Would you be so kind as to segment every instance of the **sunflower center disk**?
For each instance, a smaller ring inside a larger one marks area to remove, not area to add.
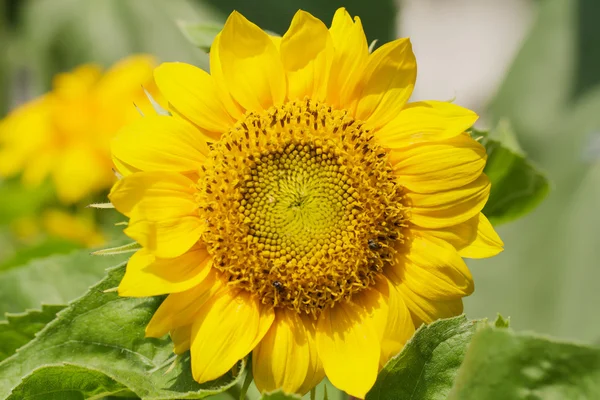
[[[402,241],[402,232],[405,225],[402,188],[396,184],[387,160],[387,154],[374,143],[373,137],[359,122],[348,117],[344,111],[337,111],[315,102],[305,101],[289,103],[261,114],[251,113],[213,145],[209,163],[203,167],[203,176],[199,182],[200,215],[207,221],[208,228],[203,238],[214,257],[214,266],[222,271],[232,285],[257,294],[263,303],[316,315],[324,308],[349,297],[374,283],[376,276],[393,261],[395,242]]]
[[[327,252],[331,246],[335,251],[337,240],[342,240],[342,231],[351,224],[352,215],[344,212],[345,206],[352,202],[352,195],[342,188],[349,189],[349,177],[340,171],[334,155],[323,152],[322,148],[307,144],[301,147],[292,142],[281,152],[268,154],[259,158],[249,177],[245,179],[241,191],[243,195],[240,209],[245,215],[244,222],[248,227],[252,242],[257,244],[264,257],[271,258],[285,257],[290,264],[298,257],[314,258],[318,251]]]

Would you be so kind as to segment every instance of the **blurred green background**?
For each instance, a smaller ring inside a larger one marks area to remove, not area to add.
[[[600,304],[600,180],[600,24],[600,2],[596,0],[396,0],[349,0],[345,1],[295,0],[0,0],[0,117],[15,106],[48,90],[53,75],[90,60],[106,66],[131,53],[152,53],[163,61],[185,61],[207,68],[208,56],[187,42],[177,27],[176,21],[199,22],[222,22],[234,8],[265,29],[283,34],[296,9],[303,8],[329,23],[337,6],[345,6],[352,14],[361,16],[369,40],[378,39],[382,43],[399,36],[411,36],[420,66],[415,98],[434,97],[445,100],[455,97],[457,103],[473,108],[483,116],[480,127],[493,126],[502,118],[507,118],[513,126],[524,149],[552,181],[552,192],[540,207],[521,220],[498,228],[506,246],[506,251],[494,259],[471,262],[477,291],[465,302],[468,317],[494,317],[497,312],[512,317],[512,327],[563,337],[595,342],[600,341],[600,320],[597,309]]]

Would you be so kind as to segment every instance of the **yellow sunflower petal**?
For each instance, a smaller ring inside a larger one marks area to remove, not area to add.
[[[320,315],[317,326],[317,347],[326,375],[334,386],[357,398],[364,398],[376,380],[381,351],[379,336],[373,322],[363,308],[353,303],[340,302],[333,307],[326,308]]]
[[[128,236],[135,240],[154,255],[161,258],[171,258],[179,256],[191,248],[198,240],[204,229],[204,225],[198,216],[185,216],[166,219],[158,221],[151,221],[144,219],[140,219],[133,216],[124,232]]]
[[[200,127],[209,131],[221,133],[229,129],[236,122],[229,114],[220,100],[218,90],[212,77],[207,73],[199,68],[189,64],[173,62],[161,64],[154,72],[156,83],[162,93],[178,112]]]
[[[284,71],[278,51],[269,36],[257,26],[249,21],[235,10],[228,18],[220,35],[218,52],[224,80],[231,95],[241,106],[250,111],[263,111],[274,105],[280,105],[284,102],[286,95],[286,83]]]
[[[133,55],[121,60],[111,67],[101,78],[96,86],[96,94],[103,103],[107,105],[115,101],[120,102],[126,99],[130,99],[144,95],[141,85],[152,84],[152,76],[153,70],[156,64],[156,60],[153,56],[142,54]],[[144,89],[151,89],[149,86]]]
[[[191,325],[185,326],[173,329],[170,333],[170,336],[174,346],[174,353],[179,355],[189,350],[191,341]]]
[[[130,259],[127,265],[126,273],[121,282],[118,291],[120,296],[139,297],[154,296],[185,291],[197,285],[207,277],[211,268],[211,257],[205,247],[198,245],[178,257],[170,259],[157,258],[145,249],[138,250]]]
[[[261,342],[257,345],[252,354],[252,370],[256,385],[261,392],[269,392],[280,388],[287,393],[297,393],[305,380],[309,371],[311,350],[308,335],[300,315],[294,311],[283,307],[276,312],[275,320]]]
[[[450,139],[464,132],[473,125],[478,118],[477,114],[470,110],[447,102],[437,101],[421,101],[407,104],[396,116],[378,131],[377,135],[383,146],[390,148],[400,148],[424,142]]]
[[[319,356],[316,341],[316,322],[310,317],[306,315],[302,315],[301,317],[304,324],[305,331],[307,335],[306,337],[308,341],[308,346],[310,354],[308,370],[304,381],[298,390],[298,393],[302,394],[306,393],[318,384],[324,379],[325,375],[322,363]]]
[[[122,176],[126,176],[131,174],[135,172],[140,172],[141,170],[125,163],[113,156],[112,161],[118,174]]]
[[[396,286],[399,293],[402,297],[412,316],[416,328],[423,324],[428,324],[438,319],[447,318],[459,315],[463,313],[463,305],[462,298],[440,301],[435,301],[424,297],[414,292],[406,285],[401,284]]]
[[[376,129],[386,124],[399,114],[412,93],[416,78],[416,62],[409,39],[401,38],[383,45],[370,55],[363,76],[364,86],[361,92],[356,111],[356,118],[368,122],[369,127]]]
[[[471,258],[484,258],[491,257],[503,251],[504,244],[487,218],[481,213],[478,214],[477,234],[476,238],[467,246],[461,249],[459,253],[462,257]]]
[[[334,15],[330,30],[330,34],[334,45],[335,53],[331,68],[331,72],[328,86],[327,103],[335,107],[349,109],[356,100],[355,92],[356,86],[361,77],[369,55],[368,49],[368,45],[360,19],[356,16],[354,22],[345,8],[339,8]]]
[[[25,186],[35,186],[40,185],[56,165],[56,160],[60,156],[59,152],[54,149],[50,149],[41,153],[37,153],[29,156],[36,156],[32,159],[29,159],[27,163],[24,167],[21,179]],[[10,155],[7,160],[12,161]]]
[[[389,159],[394,169],[394,173],[397,178],[398,183],[412,191],[420,193],[433,193],[458,188],[474,181],[480,176],[484,169],[487,157],[485,148],[479,143],[474,140],[467,134],[462,134],[440,142],[418,144],[398,151],[391,151]]]
[[[284,35],[280,44],[281,59],[287,76],[288,88],[288,96],[289,100],[303,99],[307,96],[313,100],[322,101],[326,98],[329,74],[333,57],[333,44],[328,29],[321,21],[305,11],[299,10],[295,15],[288,30]]]
[[[61,209],[48,208],[43,211],[41,216],[31,217],[31,223],[37,224],[41,221],[43,227],[49,235],[63,238],[88,247],[97,247],[105,244],[105,238],[100,229],[96,224],[93,214],[78,213],[77,214]],[[21,218],[15,227],[16,231],[20,227],[25,228],[24,237],[28,238],[33,237],[34,233],[30,235],[26,235],[28,223],[28,219]]]
[[[406,254],[399,254],[393,268],[394,273],[401,278],[402,282],[414,292],[428,299],[437,301],[460,298],[471,294],[474,289],[473,279],[468,268],[456,250],[449,244],[442,240],[432,236],[423,237],[415,235]]]
[[[65,150],[54,160],[55,164],[52,171],[52,176],[56,189],[58,197],[62,203],[70,204],[78,201],[90,193],[104,188],[110,186],[111,182],[115,177],[111,176],[109,166],[103,158],[99,156],[92,147],[74,146]]]
[[[460,188],[431,194],[409,193],[406,195],[411,205],[410,212],[410,221],[416,225],[426,228],[443,228],[459,224],[468,220],[477,215],[483,208],[489,196],[490,190],[490,182],[486,175],[482,174],[473,182]]]
[[[378,365],[383,366],[393,356],[399,353],[407,340],[411,337],[414,332],[414,327],[409,313],[400,296],[386,279],[378,279],[375,285],[353,297],[353,302],[364,309],[377,333],[380,341],[381,355]]]
[[[221,101],[227,111],[235,120],[239,120],[243,115],[245,110],[234,100],[229,91],[226,80],[223,75],[223,71],[221,59],[219,54],[220,40],[221,34],[219,33],[213,41],[210,51],[210,74],[213,79]]]
[[[112,151],[113,157],[128,165],[140,170],[149,171],[196,172],[208,153],[207,138],[191,124],[180,119],[168,116],[147,116],[138,119],[124,128],[120,132],[112,142]]]
[[[102,75],[102,67],[96,64],[89,63],[89,64],[80,65],[70,72],[66,72],[55,75],[52,80],[53,92],[57,94],[61,99],[70,100],[80,98],[89,92],[98,82]]]
[[[282,38],[281,36],[277,36],[269,34],[269,37],[275,46],[278,51],[280,51],[281,44]]]
[[[460,251],[471,243],[476,239],[479,222],[479,212],[477,215],[462,223],[456,225],[435,229],[429,229],[414,227],[415,232],[421,232],[426,235],[434,236],[447,242],[453,246],[456,250]]]
[[[383,367],[389,360],[400,352],[407,341],[411,338],[414,333],[415,329],[410,313],[401,295],[389,280],[381,278],[377,284],[377,288],[386,298],[388,306],[388,313],[384,330],[382,331],[381,342],[381,352],[380,367]]]
[[[135,212],[138,217],[145,219],[157,221],[176,216],[193,215],[198,206],[194,200],[194,182],[182,174],[170,172],[137,172],[120,179],[113,187],[109,195],[109,199],[118,211],[129,217]]]
[[[382,287],[385,282],[379,282],[376,286],[363,290],[352,298],[353,303],[359,306],[363,311],[365,319],[368,319],[368,323],[374,328],[378,336],[379,341],[381,342],[385,334],[389,310],[388,298],[389,300],[387,289]]]
[[[0,119],[0,175],[5,177],[14,175],[26,168],[31,160],[37,161],[39,154],[44,155],[50,152],[52,129],[48,123],[51,113],[53,101],[53,96],[46,95],[22,105],[9,113],[4,119]],[[36,177],[33,183],[37,184],[45,178],[51,169],[52,162],[43,162],[41,173],[33,173]],[[27,132],[27,140],[23,140],[22,132]]]
[[[274,320],[274,310],[270,307],[262,306],[257,298],[251,296],[245,291],[232,292],[229,288],[225,288],[214,296],[202,306],[192,327],[191,351],[192,363],[192,373],[195,380],[200,383],[218,378],[231,369],[236,362],[250,353],[270,328]]]
[[[165,335],[172,330],[189,325],[195,320],[196,316],[202,307],[222,286],[214,269],[211,269],[207,277],[196,286],[186,291],[177,293],[170,294],[159,307],[146,327],[146,337],[152,337],[159,338]]]

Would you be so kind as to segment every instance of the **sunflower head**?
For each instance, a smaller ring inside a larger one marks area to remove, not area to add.
[[[112,143],[113,160],[124,177],[113,187],[110,197],[116,208],[131,219],[125,232],[143,246],[130,260],[119,291],[122,296],[169,295],[145,329],[148,336],[158,337],[170,333],[177,353],[191,350],[193,377],[201,383],[218,377],[251,352],[256,384],[262,392],[281,388],[289,392],[305,393],[326,375],[336,387],[362,399],[375,381],[379,369],[401,349],[418,324],[462,313],[462,298],[473,291],[473,281],[462,257],[489,257],[502,251],[502,243],[481,211],[489,195],[489,182],[483,171],[486,159],[485,149],[465,132],[478,118],[473,112],[449,103],[432,101],[407,103],[416,79],[416,62],[408,39],[397,39],[370,54],[360,20],[339,9],[329,28],[306,12],[298,11],[284,37],[272,37],[234,11],[210,48],[210,74],[188,64],[166,63],[155,69],[156,84],[169,102],[171,116],[148,116],[127,127]]]
[[[343,300],[350,300],[352,295],[372,285],[385,266],[394,262],[395,244],[402,240],[405,223],[402,187],[396,183],[384,149],[378,145],[369,131],[345,112],[307,99],[272,108],[263,113],[249,113],[213,145],[198,186],[199,214],[207,223],[202,239],[213,256],[214,265],[230,283],[258,295],[263,304],[288,308],[317,317],[321,310]]]

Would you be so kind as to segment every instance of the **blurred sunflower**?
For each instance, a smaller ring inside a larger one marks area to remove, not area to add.
[[[151,56],[137,55],[123,60],[104,73],[100,66],[92,64],[83,65],[70,72],[57,75],[54,80],[52,91],[16,109],[0,122],[0,177],[9,177],[20,174],[22,182],[28,186],[38,186],[49,176],[60,203],[67,206],[84,201],[90,202],[92,196],[110,188],[115,180],[110,152],[110,141],[121,127],[141,116],[131,103],[135,103],[142,107],[149,107],[143,88],[156,92],[152,74],[155,62]],[[98,244],[101,239],[94,226],[93,220],[81,213],[74,215],[68,210],[53,209],[44,212],[40,219],[45,231],[57,236],[90,245]],[[23,225],[23,221],[17,221],[17,225]]]
[[[118,291],[123,297],[169,294],[145,329],[148,336],[160,337],[170,332],[177,354],[191,350],[193,376],[199,383],[218,378],[251,351],[255,382],[262,392],[280,388],[288,392],[306,393],[326,375],[336,387],[362,399],[375,382],[379,369],[400,350],[419,324],[462,313],[462,298],[473,292],[473,279],[462,257],[481,258],[502,252],[502,242],[481,211],[489,196],[490,184],[484,173],[486,150],[465,132],[478,118],[473,112],[449,103],[432,101],[408,103],[416,78],[416,62],[408,38],[391,41],[370,54],[360,21],[339,8],[329,29],[312,15],[299,10],[283,38],[272,37],[234,11],[210,48],[210,74],[184,63],[164,63],[154,71],[156,83],[168,101],[172,116],[148,116],[124,128],[112,143],[113,160],[124,177],[113,188],[109,197],[116,208],[131,219],[125,233],[143,246],[130,260]]]

